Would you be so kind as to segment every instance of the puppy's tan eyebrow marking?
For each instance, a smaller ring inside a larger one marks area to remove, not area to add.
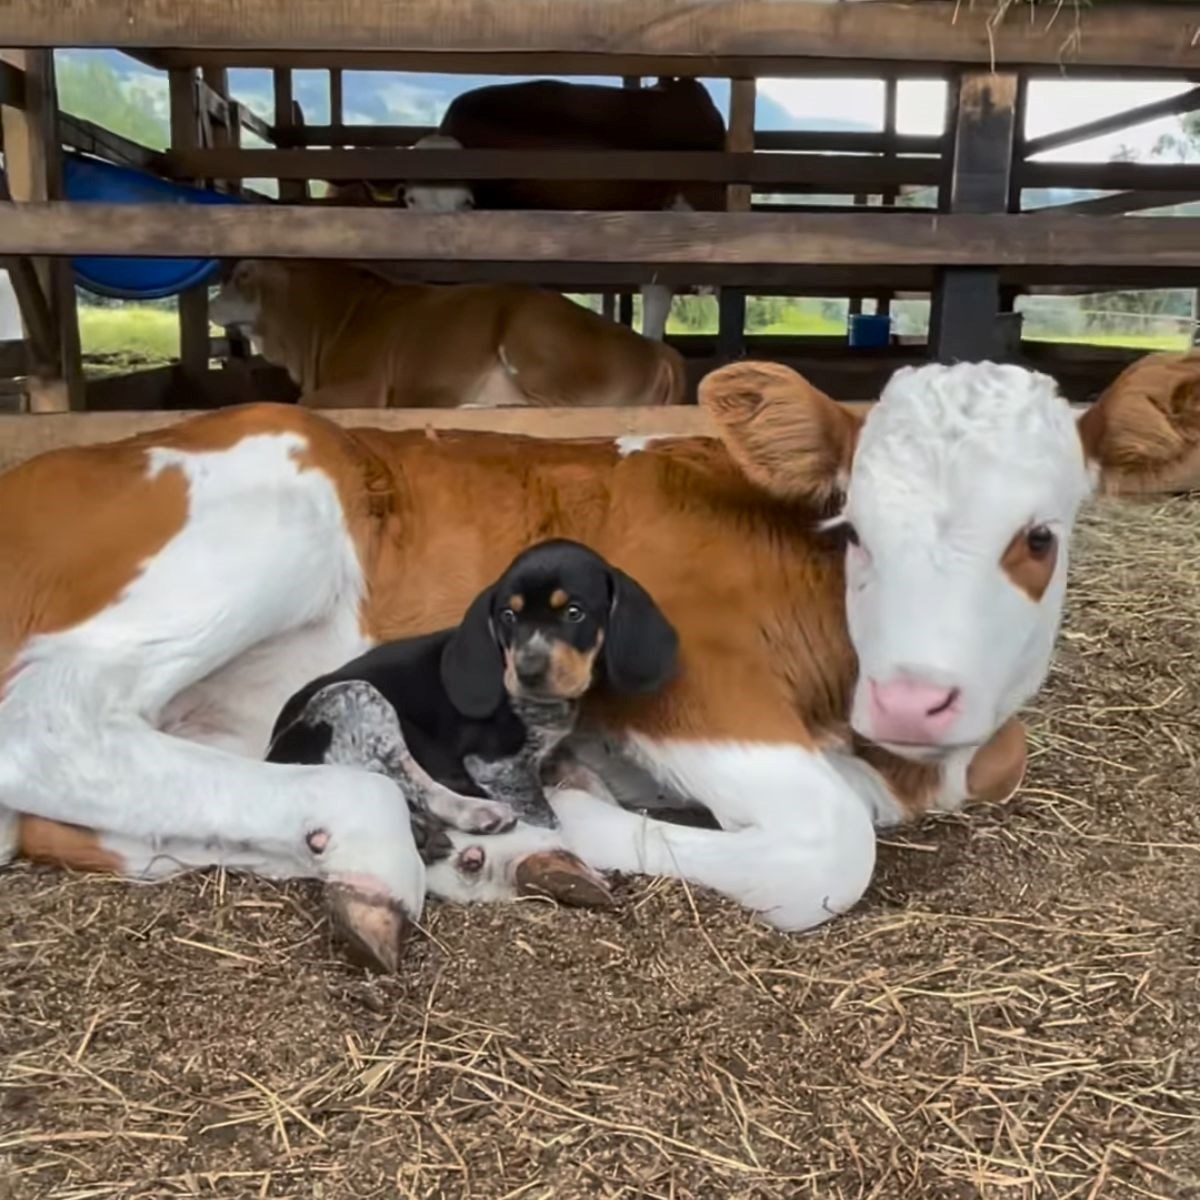
[[[561,588],[557,588],[551,595],[549,601],[551,607],[555,609],[562,609],[567,603],[569,598],[567,592]]]
[[[522,611],[525,604],[525,600],[523,595],[519,593],[515,593],[509,597],[508,605],[513,611],[518,613]]]

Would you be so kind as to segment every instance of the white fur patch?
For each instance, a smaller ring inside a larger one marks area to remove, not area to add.
[[[95,829],[136,863],[139,846],[143,865],[250,864],[273,873],[312,875],[334,880],[367,879],[416,914],[424,896],[424,868],[416,851],[403,798],[388,779],[340,767],[297,767],[266,763],[215,748],[219,743],[257,752],[265,742],[263,728],[294,684],[281,669],[276,704],[240,739],[235,727],[247,698],[231,688],[254,677],[261,683],[253,704],[268,703],[270,646],[287,651],[286,635],[311,630],[332,657],[351,636],[364,584],[336,490],[323,471],[301,468],[295,456],[308,445],[297,433],[279,432],[248,436],[226,450],[201,452],[156,447],[147,453],[149,475],[179,470],[188,484],[188,514],[181,529],[105,609],[70,629],[34,637],[23,649],[0,707],[0,795],[12,809]],[[213,744],[204,745],[160,731],[163,723]],[[310,848],[309,833],[326,832],[320,854]]]
[[[898,679],[913,679],[958,695],[955,721],[941,737],[941,744],[981,744],[1036,691],[1045,676],[1058,627],[1066,578],[1068,541],[1076,513],[1090,486],[1073,414],[1050,377],[1012,365],[965,363],[898,370],[863,424],[852,466],[844,511],[860,542],[847,551],[846,617],[861,668],[851,719],[857,731],[871,737],[871,680],[883,686]],[[1011,541],[1032,524],[1046,524],[1059,538],[1055,575],[1038,603],[1008,579],[1000,561]]]

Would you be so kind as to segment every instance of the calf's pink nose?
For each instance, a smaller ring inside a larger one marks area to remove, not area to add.
[[[870,681],[870,713],[873,736],[877,741],[926,745],[935,745],[945,736],[959,715],[959,692],[957,688],[950,688],[901,677],[884,684]]]

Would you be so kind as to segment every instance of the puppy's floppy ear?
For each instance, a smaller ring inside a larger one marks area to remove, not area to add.
[[[454,707],[465,716],[476,719],[484,719],[491,716],[499,706],[504,695],[503,664],[500,648],[493,631],[491,617],[494,588],[489,588],[475,599],[445,647],[441,658],[441,676],[443,684]]]
[[[625,693],[643,693],[653,691],[665,684],[675,673],[677,666],[678,638],[675,629],[667,620],[646,590],[624,572],[610,566],[612,598],[603,651],[608,680],[615,690]]]

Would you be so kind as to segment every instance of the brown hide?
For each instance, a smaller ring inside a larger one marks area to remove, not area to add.
[[[332,263],[255,263],[249,286],[256,288],[260,315],[255,327],[267,360],[285,367],[304,393],[303,403],[318,407],[455,407],[463,405],[622,406],[680,403],[684,397],[684,368],[679,354],[578,305],[559,294],[516,284],[449,285],[393,284],[367,271]]]

